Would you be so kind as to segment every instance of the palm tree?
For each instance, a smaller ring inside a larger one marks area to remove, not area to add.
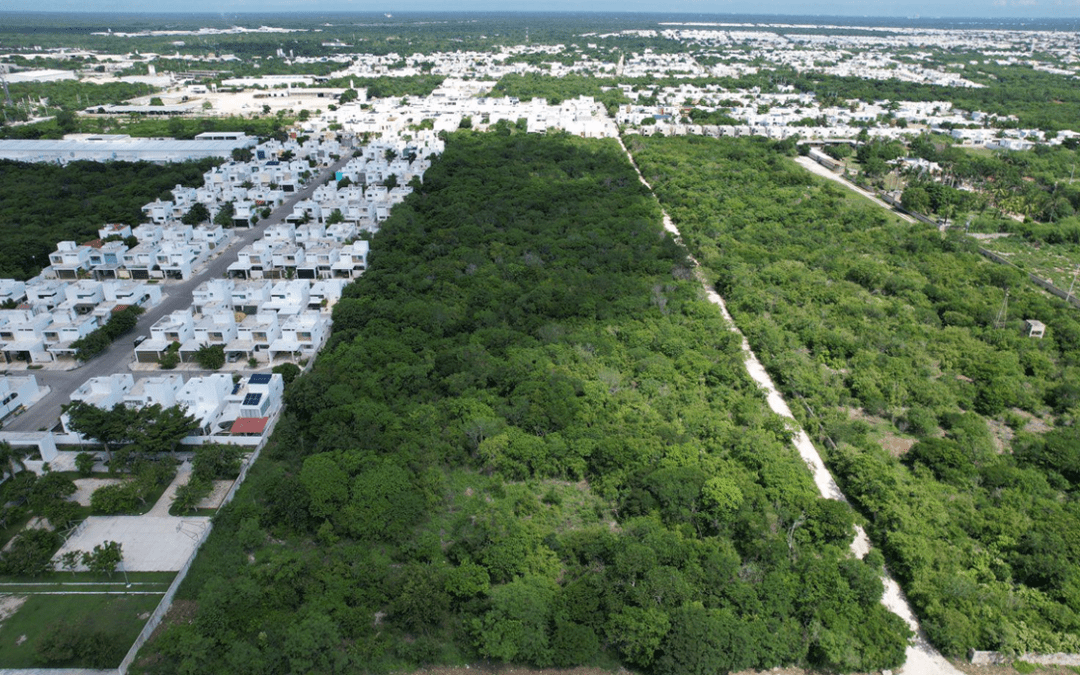
[[[20,469],[25,471],[26,467],[23,460],[29,454],[25,448],[15,448],[6,441],[0,441],[0,473],[0,477],[7,475],[14,476]]]

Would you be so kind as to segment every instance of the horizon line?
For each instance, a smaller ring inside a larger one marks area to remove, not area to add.
[[[120,9],[114,10],[54,10],[0,9],[0,14],[77,15],[130,15],[134,16],[201,15],[218,17],[234,14],[256,15],[283,14],[299,15],[312,14],[384,14],[391,13],[400,15],[463,14],[567,14],[610,15],[629,14],[640,15],[753,16],[815,18],[901,19],[912,21],[929,20],[969,20],[1065,21],[1080,20],[1080,15],[1070,17],[1054,16],[1014,16],[940,15],[933,16],[890,14],[814,14],[750,12],[655,11],[651,10],[524,10],[396,10],[388,9],[356,9],[294,10],[290,9],[264,10],[235,9],[224,11],[203,10],[141,11]]]

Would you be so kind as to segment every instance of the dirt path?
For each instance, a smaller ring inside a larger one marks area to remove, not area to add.
[[[719,307],[728,328],[740,336],[747,372],[765,391],[769,407],[777,414],[786,418],[789,428],[796,432],[791,442],[807,464],[821,495],[825,498],[846,501],[845,497],[826,467],[815,447],[793,416],[789,407],[730,315],[722,297],[712,289],[695,258],[689,256],[695,266],[695,274],[703,286],[710,302]],[[906,663],[897,671],[905,675],[963,675],[929,644],[899,586],[887,572],[883,579],[885,590],[882,602],[888,609],[902,618],[917,635],[906,651]],[[857,525],[855,538],[850,548],[860,559],[870,551],[870,542],[863,528]],[[682,245],[681,235],[662,206],[664,228]],[[644,178],[622,140],[618,138],[619,142],[643,184],[652,191],[652,187]],[[848,184],[852,188],[888,208],[884,202]]]
[[[811,159],[807,157],[799,157],[795,161],[812,173],[836,182],[879,205],[905,221],[912,223],[917,222],[914,218],[906,214],[894,210],[890,205],[879,198],[875,195],[844,180],[839,176]]]

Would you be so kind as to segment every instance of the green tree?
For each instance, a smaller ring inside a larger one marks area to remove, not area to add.
[[[210,221],[210,213],[206,205],[200,202],[196,202],[181,219],[181,223],[189,225],[196,225]]]
[[[278,374],[282,375],[283,383],[287,388],[302,372],[299,366],[293,363],[284,363],[273,367],[272,372]]]
[[[96,545],[93,550],[82,554],[82,562],[92,573],[107,573],[110,578],[123,559],[122,545],[114,541],[106,541],[101,544]]]
[[[194,358],[201,368],[208,370],[218,370],[225,365],[225,355],[224,346],[220,345],[203,345],[194,353]]]
[[[930,199],[929,195],[923,187],[913,186],[905,189],[901,196],[901,202],[904,208],[909,211],[922,214],[928,213],[930,209]]]
[[[80,435],[101,443],[109,460],[111,470],[112,452],[115,446],[129,440],[136,415],[136,411],[119,403],[111,410],[106,410],[85,402],[76,400],[65,411],[68,417],[68,427]]]
[[[83,476],[86,477],[92,475],[94,467],[96,463],[96,458],[94,454],[87,452],[81,452],[77,454],[75,461],[77,471]]]
[[[231,202],[226,202],[222,207],[215,215],[213,221],[216,224],[224,228],[230,228],[234,225],[233,221],[235,213],[235,205]]]
[[[25,470],[25,465],[23,461],[30,452],[25,448],[15,448],[7,441],[0,441],[0,475],[8,475],[13,476],[21,469]]]

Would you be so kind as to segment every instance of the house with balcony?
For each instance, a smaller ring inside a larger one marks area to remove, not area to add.
[[[68,282],[52,280],[37,281],[33,280],[25,286],[26,303],[36,312],[52,311],[67,299],[64,291]]]
[[[52,314],[53,321],[43,329],[42,335],[46,350],[55,358],[75,358],[77,349],[71,344],[84,337],[102,325],[97,316],[69,314],[57,311]]]
[[[199,425],[193,436],[208,436],[216,431],[216,424],[225,406],[226,400],[234,386],[230,375],[216,373],[202,377],[195,377],[188,380],[176,395],[176,404],[184,406],[187,414],[193,416]]]
[[[94,278],[100,280],[119,278],[119,271],[123,265],[123,255],[129,249],[122,241],[113,241],[104,243],[91,249],[89,260],[89,265]]]
[[[272,288],[270,300],[262,304],[261,311],[272,311],[278,314],[282,319],[286,316],[294,315],[306,310],[309,301],[310,291],[310,284],[305,280],[297,280],[278,281]]]
[[[195,226],[192,231],[192,242],[198,246],[202,251],[209,252],[223,245],[228,241],[229,234],[222,226],[212,223]]]
[[[57,246],[57,250],[49,255],[50,268],[57,279],[71,280],[79,278],[80,274],[89,271],[91,247],[78,245],[73,241],[60,241]]]
[[[168,374],[148,377],[137,380],[134,385],[123,397],[123,402],[126,406],[137,409],[152,405],[159,405],[163,408],[168,408],[176,405],[178,393],[182,390],[184,383],[183,377],[178,374]]]
[[[312,310],[330,312],[333,306],[341,297],[344,289],[348,282],[343,279],[326,279],[311,282],[309,293],[308,309]]]
[[[269,350],[271,345],[280,338],[281,332],[277,313],[271,312],[259,312],[245,317],[237,326],[237,338],[226,347],[227,355],[234,358],[254,358],[265,361],[269,359]]]
[[[256,314],[262,305],[270,299],[270,294],[273,284],[268,280],[254,280],[246,282],[237,282],[233,288],[231,300],[234,311],[246,314]]]
[[[137,280],[148,280],[153,276],[152,272],[157,271],[157,255],[160,242],[146,241],[141,240],[138,245],[126,251],[123,255],[123,266],[129,278]]]
[[[360,276],[366,268],[369,246],[369,242],[365,240],[357,240],[339,249],[339,260],[331,265],[331,270],[333,278],[348,279],[354,279]]]
[[[143,206],[142,211],[145,217],[151,222],[157,224],[164,224],[172,220],[175,206],[174,201],[164,201],[159,198],[154,201]]]
[[[357,222],[346,221],[330,225],[326,229],[323,240],[327,242],[342,244],[356,237],[359,231]],[[363,222],[363,217],[358,222]]]
[[[97,306],[105,300],[104,286],[102,282],[84,279],[67,284],[63,290],[65,301],[57,308],[69,308],[77,315],[91,314]]]
[[[150,337],[135,348],[136,360],[143,363],[157,362],[173,342],[182,345],[191,341],[194,337],[194,319],[190,309],[173,312],[161,318],[151,326]]]
[[[330,278],[332,274],[332,266],[340,260],[341,253],[338,247],[328,244],[319,244],[305,248],[305,264],[297,266],[297,279],[315,279]]]
[[[233,279],[228,278],[224,279],[210,279],[200,284],[193,292],[193,308],[196,313],[201,314],[205,313],[205,308],[209,306],[223,304],[227,306],[232,306],[232,295],[235,284]]]
[[[276,269],[280,269],[287,278],[295,276],[297,267],[304,264],[306,257],[306,253],[304,248],[295,244],[282,244],[274,253],[272,258]]]
[[[274,251],[278,244],[261,240],[243,247],[238,253],[237,261],[228,266],[228,276],[235,279],[260,279],[276,275],[279,269],[274,267]]]
[[[25,282],[12,279],[0,279],[0,306],[16,306],[27,299],[26,289],[27,285]]]
[[[200,347],[205,345],[210,346],[219,345],[224,346],[237,338],[237,326],[235,314],[227,305],[220,305],[211,313],[204,314],[196,320],[194,328],[194,341]]]
[[[270,345],[270,357],[271,361],[278,359],[288,360],[294,358],[306,357],[310,358],[320,346],[330,326],[330,318],[318,312],[307,311],[300,314],[284,318],[281,325],[281,336]]]
[[[305,199],[295,204],[293,208],[293,212],[285,218],[286,222],[295,224],[313,222],[323,222],[323,211],[320,204],[310,199]]]
[[[200,247],[194,243],[189,242],[163,241],[154,255],[155,266],[164,274],[165,278],[181,280],[190,278],[199,259],[200,253]]]
[[[162,301],[162,290],[159,285],[130,280],[102,281],[102,288],[104,296],[103,304],[108,303],[114,303],[114,305],[130,305],[146,308],[155,306]]]
[[[29,363],[43,363],[53,361],[53,357],[46,348],[44,340],[44,331],[54,321],[51,313],[34,314],[30,311],[16,310],[6,310],[2,313],[5,321],[0,327],[0,348],[7,363],[21,361]]]

